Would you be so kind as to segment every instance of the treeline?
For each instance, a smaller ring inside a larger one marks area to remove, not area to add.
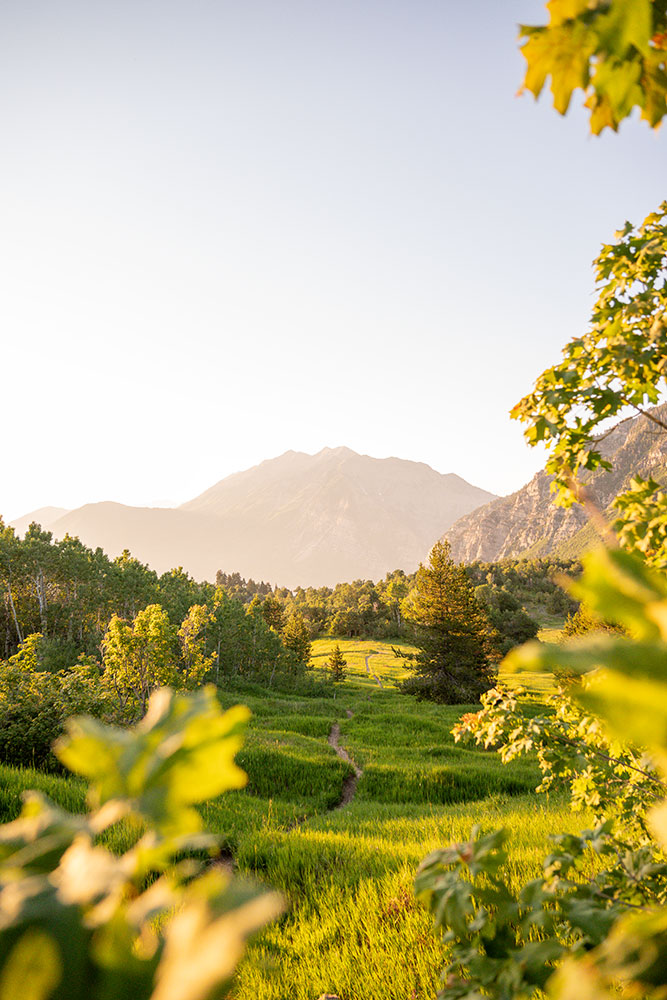
[[[22,539],[0,522],[0,760],[46,767],[54,762],[50,748],[66,717],[83,712],[118,723],[132,722],[144,713],[151,689],[167,684],[177,689],[192,689],[209,680],[221,684],[239,680],[269,684],[300,684],[310,658],[310,635],[306,623],[296,614],[282,616],[279,625],[269,623],[258,595],[247,604],[222,588],[195,581],[180,568],[159,576],[126,552],[112,560],[100,549],[92,550],[73,537],[54,542],[51,534],[32,524]]]
[[[131,622],[149,606],[158,606],[171,627],[180,628],[193,607],[206,607],[205,629],[208,656],[215,653],[215,676],[231,673],[257,675],[275,670],[276,660],[297,646],[303,655],[303,641],[309,630],[292,615],[285,615],[280,629],[272,629],[266,622],[259,598],[247,600],[251,588],[244,582],[244,594],[237,596],[235,590],[196,581],[180,568],[159,575],[126,552],[112,560],[99,548],[93,550],[71,536],[55,542],[51,534],[32,523],[22,540],[0,518],[0,659],[8,660],[29,635],[40,634],[40,662],[44,670],[55,671],[71,666],[81,655],[100,657],[105,636],[113,618]]]
[[[380,581],[359,580],[330,587],[285,589],[247,583],[239,577],[236,583],[239,593],[249,586],[248,594],[258,594],[263,587],[263,602],[277,603],[285,615],[297,614],[307,623],[312,637],[329,636],[345,638],[410,639],[414,629],[410,622],[410,606],[416,583],[416,573],[409,574],[397,569]],[[544,558],[533,560],[507,560],[500,563],[475,563],[465,566],[465,573],[475,589],[475,596],[485,607],[488,617],[501,638],[501,652],[537,634],[537,620],[546,616],[564,617],[576,611],[578,605],[562,588],[560,579],[577,576],[582,569],[578,562]]]
[[[217,672],[233,669],[246,673],[272,663],[273,655],[257,654],[255,619],[263,621],[272,634],[296,643],[319,636],[410,639],[412,628],[406,619],[416,576],[397,569],[379,581],[359,580],[330,587],[287,589],[245,579],[239,574],[218,572],[215,584],[195,581],[180,568],[159,575],[125,552],[115,560],[69,536],[59,541],[33,523],[22,539],[0,521],[0,658],[8,659],[29,634],[43,635],[41,658],[45,669],[56,670],[69,666],[82,654],[99,656],[102,640],[113,615],[128,621],[149,605],[160,605],[173,625],[180,626],[192,606],[227,607],[228,634],[220,644]],[[581,568],[577,562],[545,559],[470,564],[465,570],[498,633],[508,645],[531,636],[528,620],[548,614],[564,616],[575,611],[577,606],[558,583],[560,577],[577,575]],[[265,636],[258,647],[273,642]]]

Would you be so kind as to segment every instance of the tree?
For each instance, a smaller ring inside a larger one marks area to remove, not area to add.
[[[538,636],[539,624],[523,610],[519,601],[505,588],[487,583],[474,588],[475,598],[484,609],[490,623],[498,636],[498,649],[503,655],[516,645]]]
[[[312,645],[307,625],[300,614],[295,613],[290,616],[283,629],[282,638],[285,648],[293,653],[298,665],[305,667],[309,663]]]
[[[269,594],[265,599],[262,606],[262,612],[267,625],[275,631],[280,633],[284,627],[285,619],[284,609],[280,600]]]
[[[199,686],[208,672],[212,667],[217,657],[215,652],[208,656],[206,655],[207,639],[207,629],[211,622],[211,616],[206,605],[192,605],[184,619],[178,631],[181,655],[180,667],[184,688],[191,690]]]
[[[99,664],[84,658],[69,669],[56,672],[45,670],[43,662],[45,641],[39,632],[26,637],[15,654],[0,664],[0,760],[15,765],[52,769],[58,765],[52,751],[53,740],[62,733],[65,721],[70,716],[82,711],[98,716],[106,714],[109,696],[100,683]]]
[[[617,503],[620,514],[615,526],[625,550],[618,548],[601,512],[594,512],[577,478],[582,471],[608,466],[599,449],[604,422],[628,405],[643,413],[646,404],[655,404],[665,384],[667,349],[667,203],[636,229],[628,223],[597,260],[600,294],[588,333],[566,345],[562,363],[544,373],[512,414],[529,423],[528,442],[545,441],[551,453],[548,465],[560,503],[587,502],[607,543],[584,556],[582,577],[569,588],[593,619],[617,625],[617,631],[589,630],[581,620],[565,644],[531,643],[508,654],[507,668],[562,671],[582,676],[542,719],[522,717],[508,692],[490,691],[481,714],[464,717],[460,725],[486,746],[496,745],[505,759],[536,750],[548,787],[557,776],[570,784],[573,798],[595,810],[596,829],[553,837],[556,846],[544,863],[544,876],[517,887],[515,872],[507,872],[503,830],[484,836],[475,828],[469,841],[434,853],[422,863],[415,886],[445,933],[450,964],[443,973],[448,1000],[487,997],[508,1000],[548,995],[556,1000],[609,1000],[613,997],[664,998],[667,988],[667,611],[667,495],[657,482],[635,480]],[[556,107],[564,113],[574,86],[588,87],[592,132],[615,126],[637,104],[653,126],[665,115],[667,31],[665,0],[551,0],[549,29],[524,29],[529,70],[526,85],[538,95],[550,71]],[[646,418],[667,431],[662,412],[646,411]]]
[[[416,675],[404,682],[403,689],[422,698],[448,704],[474,703],[493,684],[496,655],[494,633],[482,608],[476,599],[464,568],[453,561],[448,541],[436,542],[431,551],[428,566],[420,565],[416,578],[416,584],[404,610],[416,629],[415,641],[420,651],[413,655],[396,650],[396,654],[411,661]]]
[[[102,644],[106,679],[116,692],[122,710],[132,705],[143,714],[146,710],[149,696],[156,688],[177,681],[175,655],[175,636],[166,611],[158,605],[150,605],[139,612],[131,625],[114,614],[111,619]]]
[[[578,479],[582,473],[611,467],[600,451],[610,420],[626,413],[629,408],[644,416],[658,432],[667,430],[667,419],[647,407],[657,404],[665,385],[667,349],[667,285],[664,280],[667,257],[667,201],[637,227],[627,222],[613,244],[605,245],[594,263],[598,296],[587,332],[571,340],[563,349],[562,360],[539,375],[534,387],[511,411],[512,417],[528,425],[524,435],[531,446],[543,441],[550,452],[545,469],[553,475],[557,501],[565,506],[584,498]],[[636,479],[631,488],[616,501],[622,526],[627,524],[628,538],[641,539],[630,527],[639,520],[646,527],[651,505],[657,519],[664,504],[658,483]],[[658,528],[653,525],[643,548],[661,547]],[[665,538],[665,523],[658,525]]]
[[[338,643],[336,643],[332,651],[332,653],[327,665],[332,681],[336,683],[344,681],[346,674],[347,661],[344,659]]]

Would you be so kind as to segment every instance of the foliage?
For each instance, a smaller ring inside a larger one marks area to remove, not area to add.
[[[58,767],[51,750],[52,741],[61,733],[66,718],[81,711],[101,716],[109,710],[109,697],[100,684],[99,670],[96,664],[83,660],[67,670],[56,673],[44,670],[41,661],[41,651],[44,640],[40,634],[33,634],[24,639],[17,653],[0,666],[0,759],[8,763],[25,764],[48,769]]]
[[[504,663],[529,670],[546,669],[584,677],[559,695],[553,716],[518,711],[516,698],[500,689],[488,693],[482,712],[466,719],[458,729],[488,746],[498,744],[506,760],[536,749],[546,788],[560,778],[569,782],[574,805],[586,803],[597,811],[602,822],[579,837],[560,836],[540,878],[512,889],[500,830],[482,837],[476,829],[469,841],[430,855],[418,872],[417,887],[452,947],[442,996],[524,998],[547,992],[558,1000],[601,1000],[618,995],[658,999],[667,989],[667,863],[667,804],[663,801],[667,771],[667,583],[642,560],[665,568],[665,494],[656,481],[636,478],[617,500],[616,532],[630,552],[602,550],[586,557],[582,578],[570,588],[586,610],[569,627],[571,638],[561,646],[533,643],[512,651]],[[596,261],[599,294],[589,332],[566,346],[561,364],[546,371],[511,414],[529,424],[526,436],[532,445],[544,440],[551,453],[547,464],[560,503],[583,501],[594,511],[580,475],[611,467],[602,450],[606,421],[631,406],[664,431],[663,412],[643,408],[657,403],[664,384],[667,350],[665,261],[667,254],[667,202],[636,230],[628,223]],[[647,0],[550,0],[551,24],[545,29],[523,29],[528,70],[526,86],[538,95],[550,73],[556,107],[564,114],[575,86],[587,88],[592,132],[617,124],[638,103],[652,125],[665,115],[666,4]],[[586,618],[618,626],[618,631],[589,629]]]
[[[494,591],[499,590],[512,596],[523,610],[531,617],[547,614],[563,615],[576,611],[577,604],[562,586],[562,580],[576,577],[581,571],[581,564],[575,560],[565,560],[547,557],[538,559],[505,559],[497,563],[474,562],[466,566],[466,573],[475,586],[489,585],[492,589],[489,602],[498,603]],[[498,631],[503,632],[503,626]]]
[[[287,620],[282,631],[282,638],[284,646],[293,654],[297,664],[304,667],[308,665],[311,654],[311,640],[309,630],[302,616],[298,614],[292,614]]]
[[[344,681],[346,674],[347,661],[344,658],[338,643],[336,643],[333,649],[327,665],[327,669],[333,682],[336,683]]]
[[[137,614],[131,625],[114,615],[109,624],[102,645],[106,678],[115,690],[123,711],[128,705],[143,714],[146,710],[149,694],[157,687],[176,683],[175,632],[165,611],[158,605],[150,605]]]
[[[4,996],[29,995],[36,999],[150,998],[154,1000],[199,1000],[225,996],[247,936],[280,911],[279,899],[225,874],[223,870],[183,856],[183,851],[215,852],[217,839],[202,833],[202,821],[194,805],[242,784],[245,777],[233,762],[248,713],[241,707],[222,715],[210,688],[188,696],[175,696],[165,689],[153,694],[146,718],[133,730],[117,730],[85,717],[72,721],[56,752],[64,763],[91,780],[88,815],[76,817],[56,807],[40,792],[27,793],[21,817],[0,829],[0,981]],[[146,827],[138,842],[119,857],[95,841],[122,817],[132,817]]]
[[[545,468],[555,476],[552,488],[557,491],[557,502],[567,505],[586,496],[576,479],[583,473],[611,467],[602,450],[605,422],[631,407],[664,432],[667,427],[662,411],[646,410],[646,405],[657,403],[667,375],[667,283],[664,278],[667,256],[667,201],[637,229],[627,222],[614,244],[604,246],[595,263],[599,296],[594,308],[589,332],[567,343],[561,363],[545,371],[537,380],[533,391],[516,405],[511,414],[529,425],[525,433],[530,444],[545,442],[551,452]],[[637,549],[657,565],[667,566],[667,521],[665,495],[657,481],[635,477],[614,503],[618,512],[615,528],[624,544]]]
[[[190,607],[177,634],[180,646],[180,669],[183,686],[187,689],[191,690],[199,686],[207,674],[212,668],[218,656],[214,651],[209,657],[207,653],[207,629],[210,624],[211,616],[206,605],[195,605]]]
[[[505,654],[516,645],[537,636],[539,629],[539,624],[523,610],[519,601],[507,589],[494,587],[488,583],[476,587],[474,591],[475,599],[485,609],[488,620],[498,637],[498,649],[501,654]]]
[[[606,622],[604,622],[591,613],[590,610],[581,605],[575,613],[567,617],[563,627],[563,631],[564,635],[569,637],[586,634],[590,632],[598,632],[603,631],[620,632],[624,631],[619,626]]]
[[[659,784],[645,761],[643,752],[621,744],[607,735],[599,719],[582,711],[565,690],[561,689],[547,699],[542,711],[526,711],[525,692],[520,688],[508,689],[502,687],[491,689],[482,698],[482,711],[465,715],[453,731],[456,741],[473,740],[486,749],[496,748],[504,764],[526,755],[535,756],[543,777],[536,791],[549,792],[566,786],[574,810],[590,809],[599,824],[612,815],[642,841],[646,836],[646,815],[659,793]]]
[[[586,95],[585,106],[590,110],[590,130],[596,135],[608,126],[616,131],[620,123],[638,106],[642,117],[655,128],[667,113],[667,20],[665,0],[549,0],[550,23],[545,26],[521,26],[520,36],[526,39],[522,49],[528,65],[523,86],[538,98],[549,76],[555,109],[562,114],[567,113],[573,91],[580,87]]]
[[[410,603],[405,605],[404,612],[416,626],[417,654],[400,654],[410,662],[416,676],[404,681],[403,690],[437,702],[462,704],[475,702],[490,685],[493,677],[493,662],[496,657],[495,636],[463,568],[452,561],[448,541],[440,541],[431,549],[428,566],[420,565]]]
[[[478,997],[480,990],[499,998],[531,996],[547,984],[557,998],[574,998],[585,981],[587,998],[606,998],[622,986],[630,996],[661,997],[667,984],[667,970],[657,956],[664,953],[664,930],[667,905],[667,802],[667,581],[631,553],[601,549],[585,557],[583,576],[572,588],[594,613],[621,626],[625,634],[585,634],[560,645],[530,643],[508,655],[507,666],[529,670],[559,668],[584,677],[581,684],[570,687],[570,699],[560,696],[553,715],[527,717],[519,711],[517,696],[496,690],[488,693],[481,714],[464,719],[455,732],[472,734],[479,743],[499,745],[504,760],[537,750],[545,790],[560,778],[569,783],[574,804],[591,806],[597,815],[597,828],[578,837],[555,837],[556,849],[544,863],[544,876],[513,892],[508,889],[501,831],[482,837],[475,830],[470,841],[435,853],[422,864],[416,886],[453,945],[450,965],[446,968],[447,996]],[[553,978],[555,963],[565,960]]]
[[[620,544],[626,548],[641,553],[649,563],[664,570],[667,570],[667,494],[656,480],[650,477],[646,480],[634,476],[627,490],[616,498],[614,505],[619,513],[614,525]]]

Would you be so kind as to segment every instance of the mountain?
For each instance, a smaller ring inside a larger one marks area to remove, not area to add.
[[[55,507],[42,507],[18,518],[11,522],[16,532],[22,536],[33,521],[40,524],[44,530],[51,530],[52,525],[59,519],[68,513],[67,508]]]
[[[585,512],[579,504],[567,509],[555,506],[550,488],[553,477],[540,470],[526,486],[509,496],[496,499],[457,520],[445,533],[451,545],[453,557],[460,562],[491,561],[520,556],[540,557],[551,554],[573,558],[580,555],[594,537]],[[600,440],[600,451],[614,465],[611,471],[597,470],[582,477],[598,506],[604,511],[616,496],[627,486],[634,475],[665,477],[667,470],[667,433],[641,414],[621,422]],[[650,411],[667,422],[667,403]]]
[[[87,505],[68,512],[49,525],[55,536],[76,535],[88,546],[101,547],[112,557],[126,548],[160,573],[180,565],[198,579],[214,580],[217,569],[288,586],[329,585],[358,578],[375,579],[396,568],[413,571],[435,541],[457,518],[494,497],[453,474],[442,475],[424,464],[394,458],[378,459],[357,454],[347,448],[326,448],[314,455],[292,451],[226,478],[179,508],[136,508],[108,502]]]

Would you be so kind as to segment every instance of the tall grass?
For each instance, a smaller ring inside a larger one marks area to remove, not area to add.
[[[315,670],[307,682],[279,691],[239,682],[219,692],[223,706],[246,702],[254,713],[248,738],[238,758],[249,777],[247,788],[206,804],[202,810],[208,827],[218,833],[241,871],[281,889],[289,904],[288,913],[255,940],[241,966],[235,988],[235,1000],[310,1000],[327,991],[347,1000],[365,1000],[377,996],[407,1000],[434,997],[443,960],[442,946],[431,930],[429,916],[413,901],[412,882],[418,862],[435,847],[466,838],[475,822],[487,829],[504,825],[510,833],[510,871],[518,882],[537,874],[551,831],[575,830],[586,821],[572,816],[564,800],[534,795],[539,775],[534,763],[522,761],[503,767],[495,754],[455,744],[450,730],[462,713],[476,706],[441,706],[416,702],[396,688],[407,672],[405,661],[395,657],[390,644],[350,640],[339,642],[348,664],[348,679],[336,686],[327,682],[324,666],[335,641],[321,640],[314,644]],[[83,808],[85,788],[77,780],[0,767],[0,819],[10,819],[18,813],[21,789],[37,786],[62,806],[75,811]],[[339,723],[341,743],[363,771],[353,803],[337,811],[345,779],[353,770],[336,756],[326,739],[334,722]],[[137,827],[120,824],[106,835],[113,849],[123,850],[137,837]],[[537,677],[531,688],[536,705],[552,685]]]

